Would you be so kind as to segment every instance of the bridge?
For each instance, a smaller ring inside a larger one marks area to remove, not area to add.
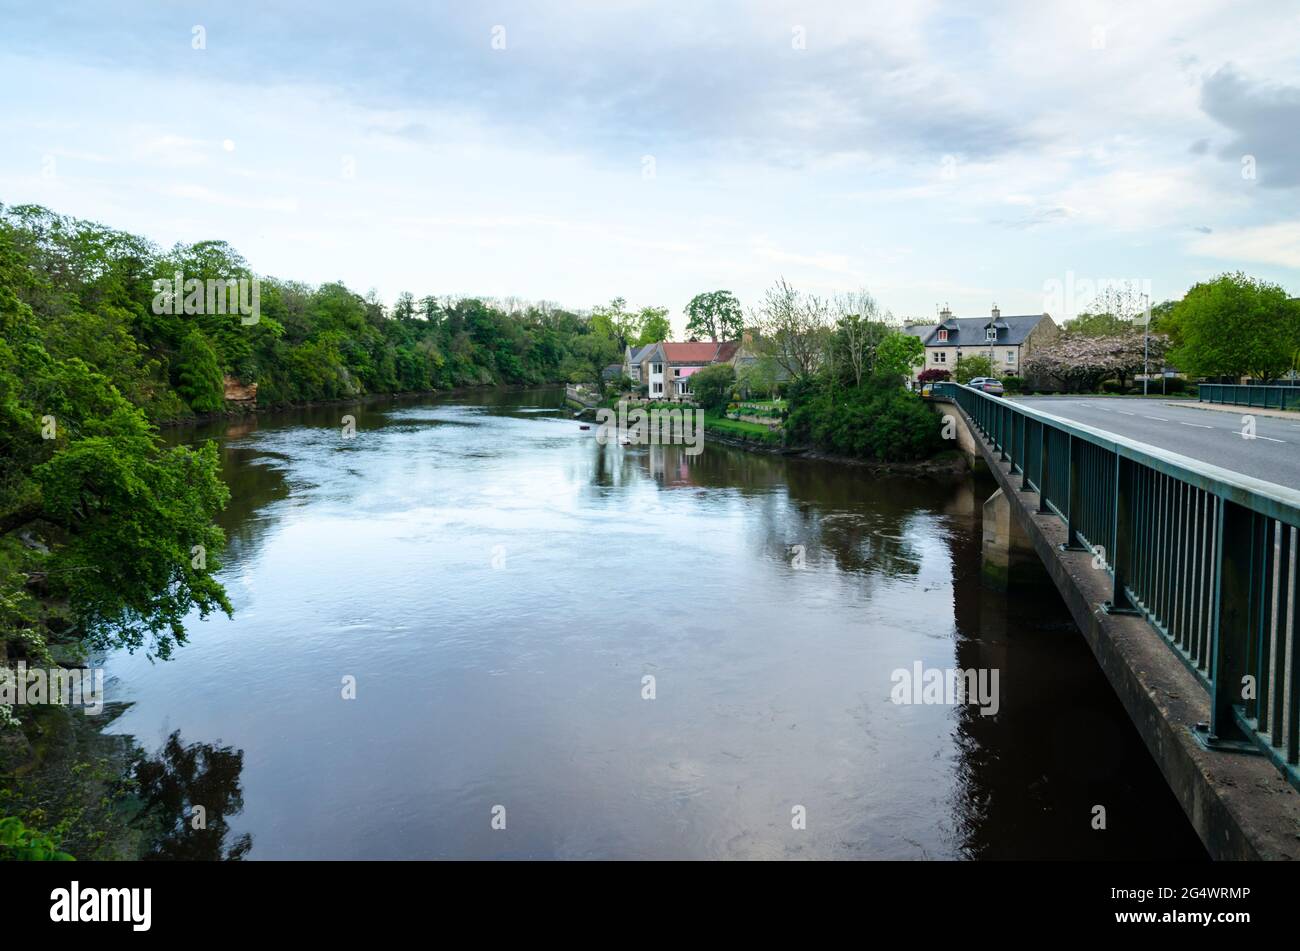
[[[1300,859],[1300,631],[1297,624],[1300,523],[1300,491],[1276,484],[1069,417],[1046,410],[1055,403],[1007,401],[952,382],[934,386],[933,399],[957,408],[962,446],[985,463],[1001,487],[985,505],[985,553],[989,577],[1013,587],[1028,558],[1042,562],[1113,686],[1209,852],[1217,858]],[[1093,409],[1066,405],[1065,412],[1078,416]],[[1238,460],[1246,439],[1235,437]],[[1151,402],[1123,401],[1130,409]]]

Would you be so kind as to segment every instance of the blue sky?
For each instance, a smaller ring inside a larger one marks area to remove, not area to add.
[[[1300,4],[1286,2],[1014,3],[955,3],[583,2],[388,3],[68,2],[56,5],[2,1],[0,21],[0,203],[35,203],[146,235],[161,244],[223,237],[262,273],[314,282],[338,279],[390,301],[400,292],[548,299],[578,309],[621,295],[634,306],[667,305],[679,330],[683,305],[697,292],[728,287],[750,306],[777,277],[822,295],[866,287],[898,317],[929,317],[945,301],[959,314],[1042,312],[1050,282],[1148,281],[1154,300],[1180,296],[1192,282],[1238,268],[1300,293]]]

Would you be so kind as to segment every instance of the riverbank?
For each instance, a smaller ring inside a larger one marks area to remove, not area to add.
[[[704,424],[707,440],[749,452],[768,455],[817,460],[864,470],[874,475],[903,476],[949,480],[963,478],[971,469],[963,452],[955,450],[945,450],[930,458],[911,462],[889,462],[858,458],[822,451],[810,446],[789,446],[783,443],[781,434],[759,425],[705,414]],[[575,418],[594,422],[596,406],[576,411]],[[578,408],[567,401],[566,406]]]
[[[189,426],[197,426],[224,420],[238,420],[255,415],[296,410],[313,409],[331,406],[366,405],[388,401],[414,400],[434,396],[455,396],[487,391],[515,392],[542,387],[559,387],[562,383],[542,383],[538,384],[479,384],[453,388],[366,394],[315,401],[283,402],[229,408],[218,412],[182,417],[176,417],[154,421],[158,429],[174,429]]]

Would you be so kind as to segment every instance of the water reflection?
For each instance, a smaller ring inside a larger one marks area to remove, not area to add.
[[[183,744],[178,730],[168,737],[159,753],[143,759],[136,765],[135,776],[144,807],[136,823],[152,831],[149,851],[142,857],[147,860],[240,861],[252,850],[252,836],[247,833],[234,835],[228,821],[243,811],[243,794],[239,779],[243,768],[243,753],[228,747],[199,742]]]
[[[232,541],[223,572],[237,615],[197,625],[183,654],[164,666],[118,656],[112,662],[135,702],[118,727],[141,736],[181,727],[190,738],[226,737],[245,752],[246,808],[222,813],[233,837],[252,832],[265,858],[574,857],[1199,857],[1199,846],[1054,592],[993,596],[979,588],[980,505],[992,487],[873,476],[861,470],[710,445],[696,457],[677,447],[601,446],[562,409],[558,390],[465,395],[317,408],[255,419],[222,436],[220,426],[172,434],[173,439],[220,437],[233,502],[223,522]],[[999,667],[1003,700],[998,716],[980,717],[974,708],[892,705],[890,673],[919,661],[930,667]],[[1111,832],[1091,831],[1091,804],[1107,804]],[[357,677],[357,700],[340,699],[341,676]],[[494,805],[509,811],[504,834],[489,825]],[[341,439],[341,415],[356,417],[357,439]],[[807,809],[808,829],[791,828],[792,807]],[[644,677],[654,677],[655,699],[643,699]]]

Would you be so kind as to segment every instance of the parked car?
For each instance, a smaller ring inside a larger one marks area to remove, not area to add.
[[[970,380],[967,385],[971,387],[982,391],[990,395],[1002,396],[1004,392],[1003,384],[998,379],[989,377],[977,377]]]

